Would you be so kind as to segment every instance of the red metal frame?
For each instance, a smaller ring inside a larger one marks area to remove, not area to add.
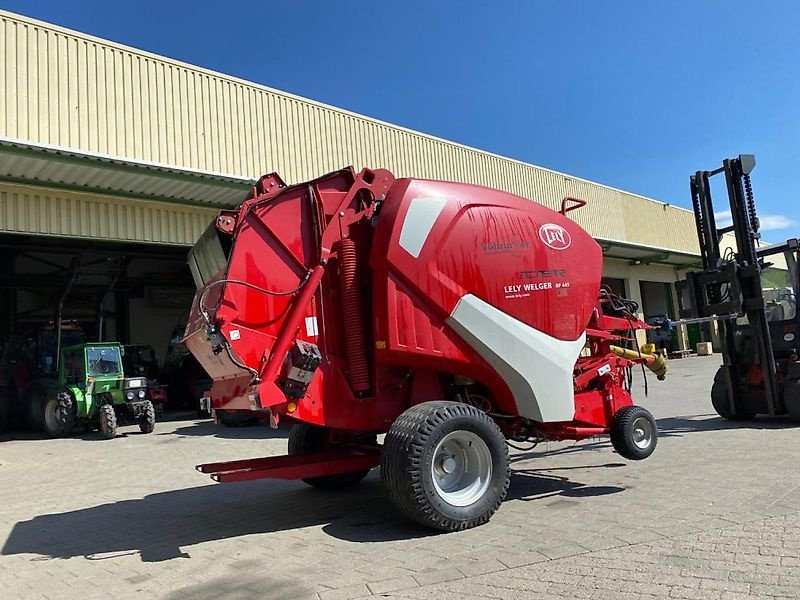
[[[333,450],[317,454],[287,455],[204,464],[196,467],[199,472],[209,474],[214,481],[225,483],[266,478],[290,480],[295,479],[304,479],[370,470],[380,464],[380,447],[369,448],[345,450]]]

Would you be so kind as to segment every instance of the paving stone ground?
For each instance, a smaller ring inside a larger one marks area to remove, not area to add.
[[[52,440],[17,435],[0,438],[0,594],[2,600],[47,598],[272,599],[342,600],[366,597],[445,600],[460,598],[672,598],[676,599],[800,598],[800,430],[789,422],[767,419],[733,426],[712,415],[708,395],[718,357],[674,360],[668,381],[649,380],[649,397],[637,391],[639,402],[654,411],[661,429],[658,449],[650,459],[633,464],[618,457],[605,440],[545,445],[529,453],[514,452],[510,496],[487,526],[453,534],[434,534],[406,522],[390,506],[375,472],[357,490],[324,494],[297,482],[260,481],[226,485],[214,484],[193,469],[196,463],[284,453],[286,432],[260,428],[226,429],[204,421],[181,420],[159,423],[154,435],[141,435],[136,428],[124,428],[125,436],[109,442],[93,437]]]

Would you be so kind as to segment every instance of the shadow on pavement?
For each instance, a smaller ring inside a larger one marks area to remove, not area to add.
[[[273,429],[264,424],[242,427],[230,427],[205,420],[201,420],[189,425],[179,427],[174,430],[156,434],[167,436],[210,436],[227,439],[265,439],[284,438],[288,437],[289,425],[282,425],[277,429]]]
[[[183,547],[210,541],[283,531],[320,525],[326,534],[342,540],[358,542],[377,542],[421,538],[437,534],[413,523],[399,514],[390,503],[377,476],[374,472],[357,488],[335,492],[315,491],[301,483],[269,480],[223,485],[210,485],[151,494],[140,499],[130,499],[62,513],[41,515],[15,525],[0,551],[2,555],[30,553],[44,557],[39,559],[81,557],[99,561],[127,554],[138,554],[143,562],[156,562],[190,557]],[[567,477],[522,471],[513,473],[507,500],[535,501],[555,496],[586,497],[622,492],[623,488],[586,486]]]
[[[766,416],[746,421],[729,421],[715,415],[706,414],[687,416],[663,418],[657,420],[660,437],[666,437],[681,436],[688,433],[739,429],[760,430],[766,430],[796,428],[800,423],[791,420],[786,417],[772,417]]]
[[[196,410],[184,409],[186,410],[169,410],[157,416],[157,422],[161,423],[193,420],[212,422],[210,417],[200,417]]]
[[[9,441],[51,441],[61,439],[75,439],[87,441],[94,441],[108,443],[113,443],[113,440],[107,440],[101,435],[99,431],[84,431],[77,429],[75,433],[61,437],[53,437],[41,432],[21,431],[3,432],[0,436],[0,442]],[[118,431],[114,439],[140,436],[141,435],[153,435],[140,432],[135,424],[123,423],[119,427],[130,428],[130,430]]]
[[[560,475],[551,474],[550,471],[565,470],[579,467],[562,467],[564,468],[518,470],[514,471],[506,500],[517,500],[530,501],[539,500],[556,496],[569,497],[589,497],[613,494],[623,492],[626,488],[615,486],[589,486]],[[597,468],[612,468],[624,466],[621,462],[591,467],[585,466],[580,468],[584,469]]]
[[[313,490],[299,482],[263,481],[222,485],[210,485],[151,494],[139,499],[130,499],[62,513],[41,515],[15,525],[0,552],[4,555],[30,553],[52,558],[67,558],[79,556],[99,561],[123,554],[138,553],[144,563],[190,557],[181,547],[210,541],[332,523],[338,521],[354,521],[352,515],[381,522],[392,513],[377,480],[373,475],[359,487],[351,490],[327,493]]]
[[[606,436],[602,436],[574,442],[568,445],[563,445],[550,449],[536,450],[532,449],[513,454],[511,458],[512,463],[527,460],[531,460],[569,454],[576,452],[597,451],[609,451],[611,444],[610,439]],[[546,448],[550,444],[546,442],[544,444]]]

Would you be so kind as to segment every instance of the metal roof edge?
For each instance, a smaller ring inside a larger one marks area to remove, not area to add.
[[[34,190],[49,190],[55,192],[84,195],[101,198],[107,198],[140,202],[148,204],[181,206],[193,209],[207,210],[212,212],[232,208],[231,205],[216,203],[201,203],[175,198],[160,197],[149,194],[128,193],[123,191],[88,187],[45,181],[39,181],[27,179],[12,178],[0,176],[0,184],[16,188],[22,188]]]
[[[404,132],[463,149],[553,174],[572,180],[602,187],[612,191],[629,195],[639,199],[651,202],[680,211],[692,213],[691,210],[666,202],[558,171],[453,141],[398,125],[304,97],[234,76],[175,59],[71,29],[6,10],[0,9],[0,15],[30,24],[30,25],[77,37],[149,58],[203,74],[219,78],[322,108],[338,112],[349,116],[366,120],[385,127],[390,127]]]
[[[695,258],[700,259],[702,255],[688,252],[684,250],[680,250],[623,241],[610,238],[597,237],[593,236],[596,241],[600,244],[609,244],[620,247],[637,250],[651,251],[655,254],[667,254],[683,256],[689,258]]]
[[[9,146],[33,152],[51,153],[74,158],[80,160],[87,160],[102,163],[110,163],[137,171],[146,170],[155,171],[161,174],[175,175],[181,178],[187,178],[205,180],[208,184],[245,185],[255,184],[256,180],[229,174],[208,171],[149,161],[132,159],[118,156],[49,144],[4,136],[0,135],[0,146]]]

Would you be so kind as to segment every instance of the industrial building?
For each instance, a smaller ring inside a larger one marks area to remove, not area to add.
[[[60,303],[64,319],[92,335],[153,346],[163,362],[170,338],[178,332],[193,294],[193,283],[185,262],[186,253],[220,208],[237,206],[258,176],[275,171],[291,184],[349,165],[389,168],[396,175],[459,181],[506,190],[558,210],[565,196],[586,199],[587,206],[569,214],[595,237],[604,250],[606,283],[640,303],[643,317],[677,316],[676,282],[699,258],[693,214],[685,209],[393,125],[259,85],[0,10],[0,340],[31,335],[51,323]],[[677,343],[685,348],[695,334],[681,328]]]

